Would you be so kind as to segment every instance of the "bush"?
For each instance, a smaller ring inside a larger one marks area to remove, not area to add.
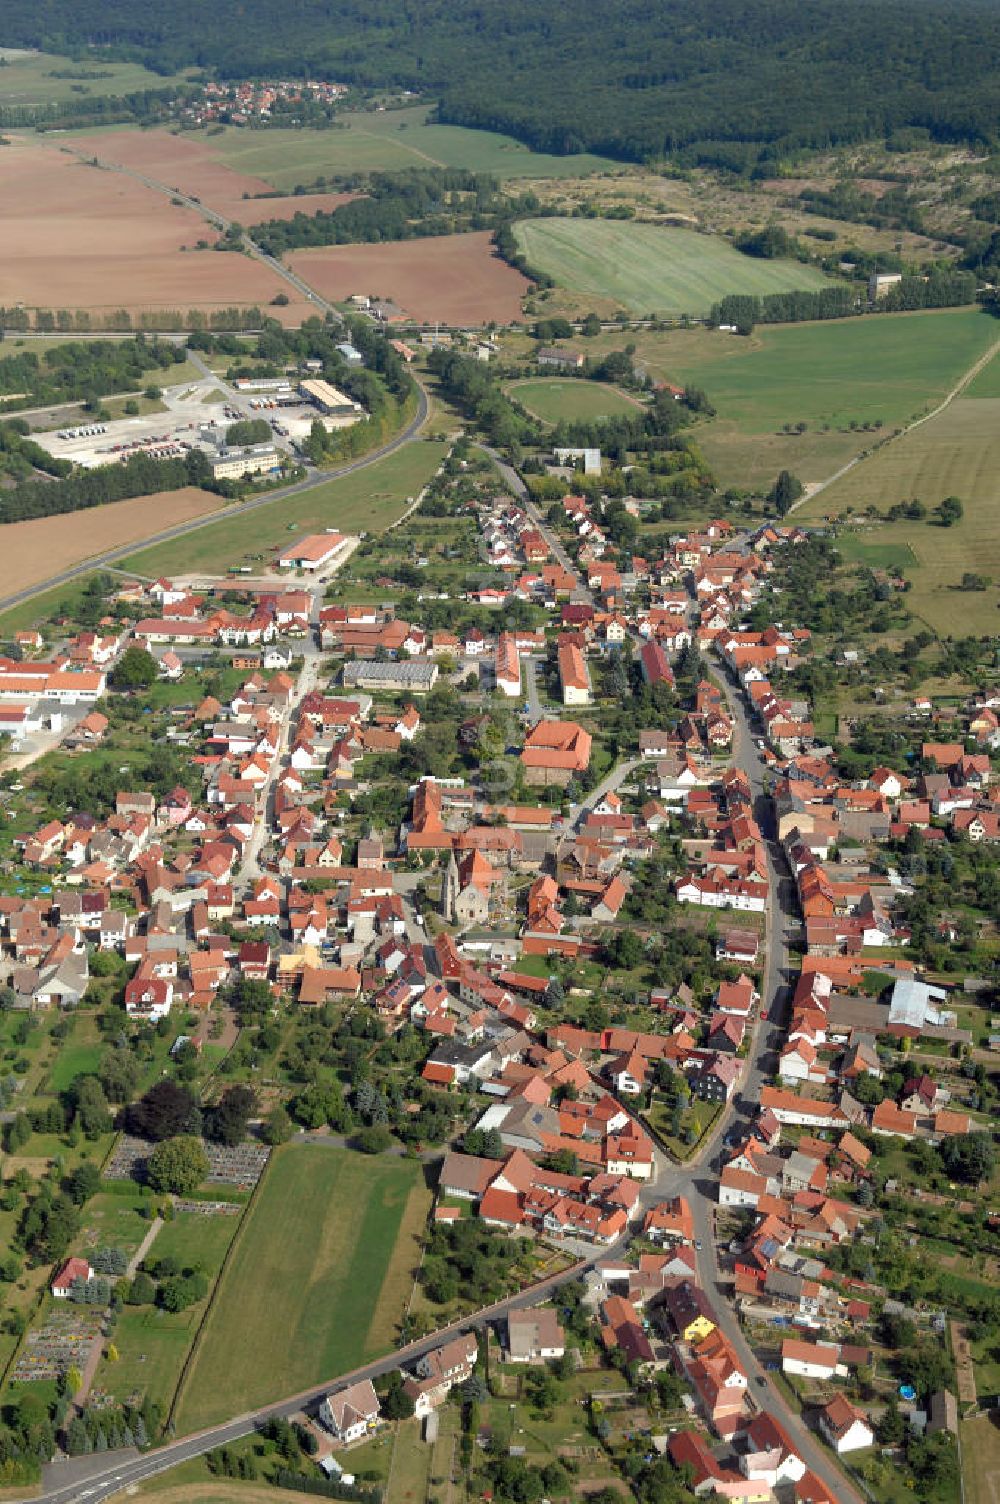
[[[379,1154],[387,1150],[392,1142],[392,1137],[388,1129],[381,1125],[375,1124],[357,1131],[352,1138],[352,1146],[363,1153],[373,1155]]]

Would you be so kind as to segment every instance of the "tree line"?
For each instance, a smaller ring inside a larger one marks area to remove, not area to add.
[[[844,318],[869,313],[887,313],[967,305],[976,302],[977,278],[971,272],[934,270],[927,277],[904,276],[881,297],[871,303],[855,284],[836,284],[813,291],[789,291],[761,296],[742,294],[728,294],[711,307],[708,323],[733,327],[741,333],[748,333],[759,323],[783,323]]]
[[[563,154],[587,149],[625,160],[647,160],[673,152],[740,171],[764,170],[794,149],[821,149],[918,127],[938,141],[994,142],[1000,110],[1000,14],[979,0],[882,1],[876,8],[857,0],[706,0],[693,11],[687,0],[667,0],[652,9],[638,0],[610,0],[596,27],[588,0],[539,7],[528,0],[497,0],[489,7],[456,7],[445,0],[429,0],[416,9],[399,0],[370,0],[362,15],[352,0],[306,0],[277,12],[262,0],[176,0],[168,7],[137,7],[132,0],[39,0],[7,17],[6,42],[62,52],[91,48],[88,57],[136,58],[163,75],[197,64],[227,78],[285,76],[335,78],[364,88],[405,85],[439,99],[440,118],[449,123],[509,132],[536,149]]]
[[[493,228],[499,216],[534,214],[539,206],[535,195],[526,195],[515,202],[501,196],[497,178],[458,169],[428,168],[399,173],[380,173],[351,178],[339,186],[355,189],[362,195],[329,211],[320,211],[310,215],[300,212],[287,219],[270,220],[254,227],[254,241],[274,257],[294,248],[318,245],[386,242]]]
[[[124,462],[77,470],[63,478],[50,481],[26,480],[0,493],[0,523],[8,523],[78,511],[153,493],[181,489],[188,486],[216,489],[207,458],[202,451],[191,449],[183,458],[158,460],[144,454],[136,454]]]
[[[135,330],[150,332],[203,331],[257,332],[272,322],[257,305],[227,307],[206,311],[199,309],[150,309],[133,312],[123,308],[101,313],[83,309],[50,309],[0,305],[0,340],[7,333],[44,333],[61,332],[81,334],[92,332],[131,332]]]

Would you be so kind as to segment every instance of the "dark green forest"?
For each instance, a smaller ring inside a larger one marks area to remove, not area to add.
[[[537,4],[522,0],[494,0],[489,7],[430,0],[413,7],[397,0],[290,0],[278,9],[260,0],[174,0],[167,6],[142,6],[134,0],[42,0],[5,16],[5,42],[81,55],[89,45],[106,49],[106,55],[139,59],[162,74],[193,64],[232,78],[273,74],[332,77],[364,87],[411,86],[439,99],[442,121],[509,131],[536,148],[562,153],[588,149],[635,161],[670,153],[743,171],[797,147],[824,147],[912,127],[926,128],[937,140],[994,141],[1000,116],[1000,12],[991,0],[701,0],[663,0],[653,8],[634,0],[611,0],[598,10],[587,0]]]

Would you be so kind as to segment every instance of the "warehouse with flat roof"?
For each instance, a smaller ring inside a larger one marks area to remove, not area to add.
[[[325,380],[320,378],[310,378],[300,381],[299,386],[299,393],[325,415],[361,414],[363,410],[360,404]]]

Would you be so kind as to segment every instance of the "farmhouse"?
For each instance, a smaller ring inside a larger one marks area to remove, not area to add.
[[[842,1395],[836,1395],[819,1413],[819,1427],[824,1437],[839,1455],[872,1446],[874,1440],[874,1432],[862,1413]]]

